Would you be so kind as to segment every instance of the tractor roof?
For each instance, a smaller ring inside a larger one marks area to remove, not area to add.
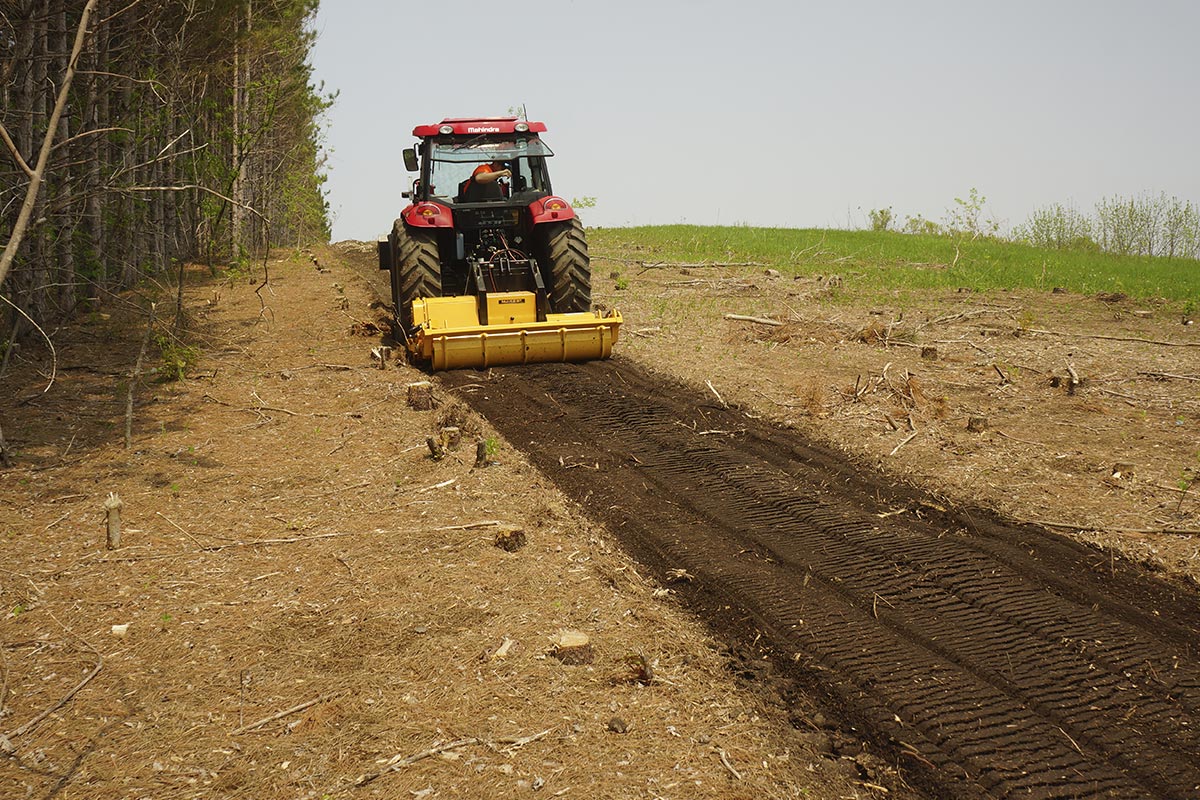
[[[544,132],[546,128],[545,123],[522,120],[514,116],[504,117],[447,118],[436,124],[428,125],[420,125],[414,128],[413,135],[420,138],[424,138],[444,134],[471,134],[531,132],[537,133]]]

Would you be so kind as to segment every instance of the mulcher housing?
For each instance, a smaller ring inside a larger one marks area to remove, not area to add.
[[[552,361],[582,361],[609,357],[622,320],[618,312],[592,309],[590,267],[584,230],[572,207],[552,190],[546,161],[553,154],[541,139],[545,124],[504,117],[445,120],[413,129],[419,144],[403,152],[407,169],[420,173],[404,196],[410,200],[386,239],[378,241],[380,269],[389,271],[398,333],[413,357],[438,369]],[[506,181],[483,182],[472,177],[482,164],[512,173]]]

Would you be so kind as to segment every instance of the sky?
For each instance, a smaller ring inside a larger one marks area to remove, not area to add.
[[[675,224],[856,228],[869,226],[868,210],[891,207],[899,222],[918,214],[938,222],[973,188],[988,201],[984,212],[1008,230],[1042,207],[1063,202],[1089,213],[1101,198],[1161,193],[1200,204],[1200,3],[1195,0],[824,0],[640,0],[554,0],[544,3],[461,0],[451,4],[374,0],[324,0],[315,22],[314,78],[339,95],[326,120],[333,238],[369,240],[387,232],[406,202],[399,194],[411,183],[400,152],[415,143],[411,129],[449,117],[496,116],[518,109],[546,124],[553,189],[563,197],[596,199],[579,213],[588,227]]]

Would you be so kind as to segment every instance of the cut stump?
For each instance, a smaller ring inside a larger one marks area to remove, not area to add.
[[[411,383],[407,385],[407,404],[415,410],[422,411],[432,410],[434,408],[433,387],[432,383],[428,381],[420,381],[422,382]]]
[[[567,630],[560,633],[551,652],[553,656],[566,665],[584,665],[592,663],[594,655],[590,639],[586,634],[578,631]]]
[[[523,529],[517,528],[500,529],[495,535],[493,545],[507,552],[515,552],[525,546],[526,542],[526,535]]]

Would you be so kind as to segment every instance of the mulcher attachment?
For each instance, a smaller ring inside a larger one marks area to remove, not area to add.
[[[623,318],[614,310],[603,314],[598,311],[551,313],[546,291],[535,259],[497,259],[490,261],[470,260],[471,278],[475,294],[445,297],[419,298],[412,303],[412,327],[408,332],[407,347],[416,359],[429,362],[434,370],[548,362],[584,361],[609,358]]]

